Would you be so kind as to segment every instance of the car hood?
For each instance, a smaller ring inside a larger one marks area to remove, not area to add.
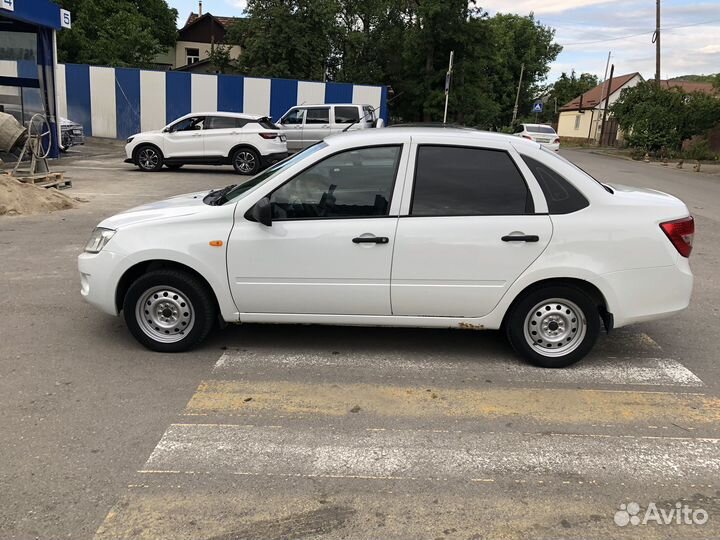
[[[139,206],[115,215],[102,221],[98,226],[103,228],[116,229],[145,222],[169,219],[197,214],[213,207],[204,204],[203,199],[209,190],[180,195],[167,199]]]

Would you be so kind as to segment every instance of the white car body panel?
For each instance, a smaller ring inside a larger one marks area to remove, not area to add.
[[[553,129],[553,134],[547,133],[542,133],[532,130],[532,126],[541,126],[545,128],[551,128],[551,126],[540,124],[521,124],[523,131],[514,134],[515,136],[524,138],[538,143],[549,150],[558,151],[560,147],[559,136]]]
[[[616,186],[614,195],[571,165],[542,150],[538,144],[511,136],[444,129],[399,128],[391,130],[360,131],[326,138],[327,146],[270,178],[235,201],[221,206],[204,205],[201,192],[131,209],[99,224],[118,231],[100,253],[79,256],[83,296],[108,313],[117,314],[116,291],[124,272],[143,261],[168,260],[188,266],[206,279],[216,296],[223,319],[230,322],[297,323],[434,327],[499,328],[510,305],[524,289],[541,281],[560,278],[581,280],[595,286],[602,294],[616,326],[668,316],[688,307],[693,280],[687,258],[682,257],[660,229],[659,223],[688,216],[688,208],[676,198],[661,192]],[[345,148],[400,143],[404,145],[388,217],[276,222],[269,228],[243,217],[255,203],[308,166]],[[535,216],[407,217],[413,180],[415,145],[424,142],[456,145],[461,144],[504,149],[510,153],[526,180],[535,203]],[[518,153],[525,154],[554,168],[582,192],[590,206],[567,215],[548,215],[542,190]],[[499,237],[516,231],[541,236],[537,244],[500,242]],[[353,244],[351,239],[366,233],[390,238],[388,245]],[[223,247],[210,247],[210,240],[223,240]]]

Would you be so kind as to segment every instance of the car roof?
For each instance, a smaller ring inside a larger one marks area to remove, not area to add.
[[[293,108],[301,108],[324,107],[337,107],[350,106],[371,107],[373,106],[368,104],[346,103],[332,103],[310,104],[304,103],[300,104],[290,107]]]
[[[215,111],[203,112],[199,111],[195,112],[189,113],[177,119],[178,120],[189,117],[200,116],[210,116],[229,117],[250,120],[257,120],[263,118],[267,118],[270,116],[264,115],[254,115],[234,112],[222,111]]]
[[[462,127],[422,126],[398,126],[391,129],[383,128],[343,132],[326,137],[324,141],[329,145],[353,143],[358,145],[383,143],[385,141],[397,141],[399,135],[408,137],[435,136],[445,139],[451,139],[455,137],[464,139],[475,138],[479,141],[498,142],[506,142],[518,146],[530,148],[538,148],[539,144],[533,141],[506,134],[478,130],[473,128]]]

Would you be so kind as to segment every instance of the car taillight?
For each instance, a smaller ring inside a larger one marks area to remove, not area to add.
[[[522,137],[527,139],[529,140],[533,140],[533,138],[531,136],[527,135],[522,135]]]
[[[693,216],[688,217],[661,223],[660,227],[667,236],[679,253],[686,258],[690,256],[692,249],[695,229]]]
[[[278,133],[266,132],[262,133],[259,133],[260,136],[265,139],[274,139],[278,137],[279,135]]]
[[[555,138],[557,139],[554,139],[553,144],[558,144],[560,143],[560,139],[559,138]]]

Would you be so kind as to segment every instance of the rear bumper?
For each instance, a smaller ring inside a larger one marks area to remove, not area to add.
[[[263,168],[267,167],[284,159],[288,157],[288,151],[283,152],[273,153],[261,156],[261,164]]]
[[[614,296],[610,306],[614,317],[614,326],[619,327],[634,323],[669,317],[686,309],[689,304],[693,287],[693,278],[687,259],[681,259],[676,265],[614,272],[602,276]]]

